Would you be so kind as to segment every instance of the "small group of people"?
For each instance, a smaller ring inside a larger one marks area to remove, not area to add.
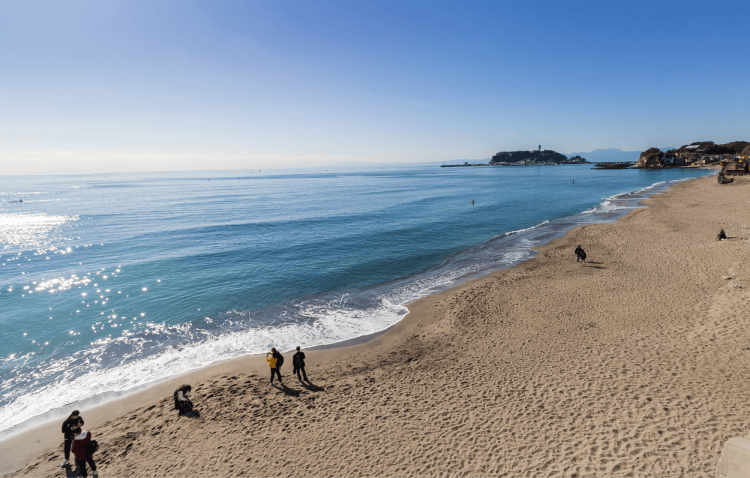
[[[280,373],[280,367],[283,365],[284,359],[283,355],[277,351],[275,347],[271,347],[271,352],[267,353],[266,359],[268,362],[271,369],[271,376],[270,383],[273,383],[274,376],[278,377],[279,382],[283,385],[282,377]],[[296,352],[293,357],[293,374],[297,373],[298,380],[309,381],[306,375],[305,366],[305,354],[301,351],[299,346],[296,347]]]
[[[93,459],[93,453],[98,450],[98,443],[92,440],[92,433],[82,429],[84,421],[78,410],[73,410],[70,415],[62,424],[62,432],[64,436],[64,460],[61,467],[70,466],[69,462],[71,449],[74,455],[78,472],[82,478],[87,478],[87,464],[91,467],[93,477],[98,477],[96,465]],[[183,384],[173,394],[175,408],[178,412],[178,416],[193,417],[200,417],[199,411],[195,410],[190,399],[192,388],[190,384]],[[284,356],[273,347],[266,357],[271,369],[271,384],[275,374],[278,378],[279,382],[283,385],[280,369],[284,361]],[[305,355],[297,345],[293,360],[293,374],[297,374],[299,380],[309,381],[306,375],[305,366]]]
[[[576,249],[575,250],[575,254],[577,258],[577,262],[582,262],[584,267],[585,267],[585,261],[587,256],[581,245],[578,245]]]
[[[64,435],[64,460],[60,467],[70,466],[68,461],[70,457],[71,448],[74,455],[77,469],[81,477],[87,478],[87,463],[91,468],[93,477],[98,476],[96,465],[93,459],[93,454],[98,448],[96,441],[92,441],[92,433],[82,429],[84,421],[78,410],[73,410],[70,415],[62,424],[62,432]]]

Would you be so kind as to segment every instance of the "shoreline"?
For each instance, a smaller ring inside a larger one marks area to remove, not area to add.
[[[202,371],[214,367],[220,367],[229,362],[237,360],[242,360],[261,355],[257,354],[251,354],[239,357],[228,358],[182,373],[163,379],[152,381],[127,390],[116,392],[107,392],[76,402],[70,403],[48,411],[12,427],[7,430],[0,431],[0,447],[7,441],[19,436],[50,425],[65,418],[56,416],[61,408],[75,406],[82,409],[98,409],[116,401],[126,400],[130,397],[162,384],[179,382],[184,377],[189,377]],[[317,351],[342,348],[365,343],[387,332],[406,317],[408,311],[399,321],[380,331],[327,344],[317,345],[305,349],[308,351]],[[534,258],[535,256],[518,263],[498,269],[489,269],[470,274],[457,280],[456,283],[445,289],[436,291],[403,305],[407,310],[415,302],[435,294],[449,291],[469,281],[486,277],[496,272],[509,269]],[[638,194],[661,185],[661,181],[642,188],[628,192],[620,193],[604,198],[604,202],[634,194]],[[528,228],[506,232],[504,236],[513,235],[537,229],[557,219],[549,219]],[[654,194],[658,194],[676,185],[695,178],[675,180],[667,189],[652,191],[646,199]],[[638,206],[614,219],[616,221],[636,210],[644,208],[643,199],[637,202]],[[580,224],[563,229],[556,238],[563,237],[571,230],[586,224]],[[590,209],[570,216],[572,218],[588,213]],[[536,251],[551,241],[531,248]],[[281,351],[286,354],[293,351]],[[18,426],[21,431],[14,431]],[[30,421],[32,425],[24,425]],[[3,465],[0,461],[0,471]],[[261,361],[262,366],[266,363]]]
[[[159,381],[228,359],[248,354],[262,353],[272,344],[290,349],[297,344],[306,347],[333,342],[384,329],[401,319],[407,311],[405,305],[420,297],[455,285],[462,280],[487,274],[492,270],[510,266],[535,255],[531,248],[562,234],[573,225],[612,220],[625,213],[641,199],[685,176],[634,172],[623,184],[615,175],[607,188],[586,186],[585,198],[577,198],[578,192],[569,185],[563,188],[571,194],[576,207],[532,207],[527,214],[515,213],[516,220],[506,222],[503,207],[487,208],[499,222],[468,216],[464,219],[481,227],[483,235],[468,237],[465,249],[454,251],[429,267],[388,280],[360,289],[335,291],[305,298],[294,298],[294,289],[289,290],[290,299],[264,310],[242,310],[215,304],[217,317],[229,317],[234,326],[217,325],[192,311],[186,317],[196,315],[189,321],[199,334],[194,336],[183,327],[172,328],[171,319],[137,319],[117,324],[101,324],[116,333],[111,339],[124,340],[124,344],[112,343],[98,330],[91,333],[91,339],[98,336],[106,342],[102,345],[77,338],[60,349],[43,346],[34,358],[39,360],[32,368],[43,374],[38,383],[23,380],[30,363],[19,362],[20,355],[9,355],[9,393],[15,398],[3,408],[1,442],[25,429],[36,427],[47,421],[58,421],[64,417],[60,403],[86,408],[114,398],[120,398]],[[129,305],[149,314],[160,311],[157,304],[145,298]],[[256,333],[254,324],[272,323],[283,309],[285,326],[266,328],[263,334]],[[26,308],[19,302],[11,312],[16,320],[25,316]],[[88,357],[100,363],[93,369],[74,357]],[[133,355],[124,363],[118,363],[116,350]],[[431,241],[443,250],[447,245],[433,234]],[[117,331],[126,329],[131,339],[117,338]],[[416,243],[404,252],[413,255],[422,245]],[[472,207],[470,215],[489,213]],[[72,317],[57,323],[63,330]],[[705,175],[707,171],[691,171],[687,175]],[[82,325],[75,320],[69,324],[71,329]],[[376,296],[383,296],[387,301],[371,301]],[[68,371],[64,364],[66,360],[73,360]],[[404,269],[397,263],[392,272]],[[5,344],[11,352],[17,347]],[[126,304],[114,304],[118,310]],[[192,304],[199,308],[206,304]]]
[[[400,345],[411,342],[413,333],[434,326],[443,319],[430,310],[434,308],[446,309],[444,303],[448,301],[458,302],[462,296],[479,287],[486,287],[502,278],[523,275],[540,267],[550,258],[545,255],[579,239],[583,230],[589,231],[610,226],[620,226],[652,208],[635,209],[620,217],[613,223],[597,224],[592,229],[587,225],[574,227],[566,231],[564,235],[536,248],[539,255],[520,264],[465,281],[449,289],[420,299],[408,305],[410,313],[397,324],[369,339],[359,338],[353,340],[360,343],[343,347],[333,343],[325,349],[309,352],[308,365],[315,364],[307,369],[313,377],[319,367],[323,370],[341,367],[342,357],[351,357],[359,354],[372,356],[403,355],[397,351]],[[169,396],[176,386],[184,382],[199,383],[208,381],[222,375],[224,379],[233,374],[258,375],[264,380],[268,369],[261,356],[247,356],[218,363],[154,385],[147,389],[92,409],[81,410],[87,421],[95,429],[109,419],[122,416],[138,408]],[[20,467],[16,462],[26,460],[51,446],[55,447],[61,442],[56,425],[44,425],[12,438],[13,444],[0,443],[4,457],[15,456],[13,463],[5,459],[0,464],[0,470],[4,473]],[[677,189],[689,188],[691,184],[712,182],[713,177],[685,181],[675,184],[665,192],[654,194],[642,202],[651,207],[660,198]],[[21,459],[20,450],[25,450],[25,459]],[[408,363],[415,359],[409,357]],[[39,438],[40,434],[48,438]],[[61,450],[54,450],[59,455]]]

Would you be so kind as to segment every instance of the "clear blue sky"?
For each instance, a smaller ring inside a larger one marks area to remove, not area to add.
[[[0,174],[73,170],[116,171],[302,166],[342,161],[432,161],[487,158],[498,151],[543,147],[566,153],[611,147],[637,151],[652,146],[675,146],[698,140],[749,140],[750,2],[629,1],[617,2],[513,1],[465,2],[273,1],[143,1],[0,2]]]

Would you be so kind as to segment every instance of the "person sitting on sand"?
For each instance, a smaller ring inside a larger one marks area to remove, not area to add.
[[[267,357],[266,358],[268,362],[271,369],[271,378],[270,382],[273,383],[275,373],[278,377],[279,381],[283,386],[282,378],[278,366],[278,360],[275,356],[275,353],[279,355],[275,348],[271,348],[271,352],[267,353]]]
[[[719,241],[726,239],[727,239],[727,237],[725,232],[722,228],[720,231],[720,232],[717,237]]]
[[[61,467],[65,467],[68,463],[70,456],[70,452],[72,444],[75,438],[75,435],[72,429],[78,428],[84,425],[84,422],[78,410],[73,410],[68,418],[62,423],[62,432],[64,435],[64,460],[61,465]]]
[[[95,463],[90,451],[88,449],[88,445],[91,441],[92,435],[90,432],[81,429],[81,427],[78,427],[72,430],[76,434],[72,447],[77,467],[81,477],[86,478],[87,474],[86,463],[90,465],[93,472],[92,474],[94,477],[98,476]]]
[[[304,360],[306,355],[300,351],[300,347],[298,345],[296,348],[297,352],[293,355],[293,374],[297,373],[298,380],[302,381],[302,378],[300,376],[300,371],[305,381],[308,381],[305,370],[305,364]]]
[[[175,407],[178,411],[178,416],[183,416],[181,415],[189,416],[193,410],[193,405],[189,398],[191,394],[192,387],[188,384],[184,384],[175,390],[173,397],[175,401]]]

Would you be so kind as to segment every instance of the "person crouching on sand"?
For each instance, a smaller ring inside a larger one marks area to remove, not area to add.
[[[178,416],[186,416],[190,417],[193,411],[193,405],[189,398],[191,394],[192,386],[187,384],[181,386],[174,392],[173,397],[175,401],[175,407],[178,411]]]
[[[62,432],[64,435],[64,460],[61,465],[61,467],[65,467],[68,463],[70,456],[70,452],[72,444],[75,438],[75,435],[72,429],[78,428],[84,425],[84,422],[78,410],[73,410],[68,418],[62,423]]]
[[[277,353],[275,348],[271,348],[271,352],[267,353],[267,357],[266,358],[268,362],[271,369],[271,378],[270,383],[273,383],[274,377],[275,373],[278,377],[279,382],[283,385],[282,378],[280,374],[279,368],[277,366],[277,359],[274,355],[274,353]]]
[[[98,474],[95,463],[88,449],[88,445],[91,441],[92,435],[90,432],[83,430],[79,427],[72,430],[76,435],[72,447],[77,467],[81,477],[86,478],[87,474],[86,464],[88,463],[93,471],[92,476],[96,477]]]

